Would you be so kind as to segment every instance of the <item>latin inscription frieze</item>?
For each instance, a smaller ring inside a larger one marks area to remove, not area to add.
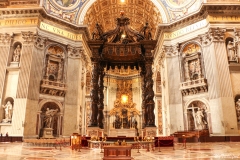
[[[59,28],[43,22],[41,22],[40,25],[40,29],[53,33],[57,35],[59,35],[66,38],[76,41],[82,41],[82,34],[76,34],[63,29]]]
[[[27,18],[29,19],[23,18],[25,19],[21,18],[17,18],[19,19],[8,19],[0,20],[0,27],[7,27],[22,26],[28,26],[37,25],[38,23],[38,18]]]

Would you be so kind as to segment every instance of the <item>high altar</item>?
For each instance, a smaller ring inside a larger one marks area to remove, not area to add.
[[[131,137],[138,136],[139,134],[138,128],[138,124],[140,120],[140,113],[136,108],[136,103],[133,103],[132,92],[132,80],[117,80],[117,89],[116,100],[114,101],[114,105],[113,109],[111,109],[109,113],[110,117],[110,122],[111,128],[110,126],[109,136],[124,136]]]

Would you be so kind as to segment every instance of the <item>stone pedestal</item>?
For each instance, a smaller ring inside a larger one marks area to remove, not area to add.
[[[10,62],[10,67],[19,67],[19,62]]]
[[[146,127],[145,129],[144,127],[144,132],[145,132],[144,136],[154,137],[158,135],[156,134],[157,132],[156,133],[157,128],[155,127]]]
[[[54,137],[53,136],[53,129],[51,128],[43,128],[43,136],[40,138],[56,138]]]
[[[102,137],[103,131],[103,130],[98,127],[88,127],[87,130],[87,136],[94,137]]]
[[[11,122],[11,119],[3,119],[2,122],[5,123]]]

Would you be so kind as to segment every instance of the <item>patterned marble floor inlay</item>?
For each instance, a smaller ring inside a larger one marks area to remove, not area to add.
[[[181,160],[221,160],[240,159],[240,142],[230,142],[220,143],[214,142],[216,143],[187,143],[186,149],[180,144],[175,144],[175,150],[171,147],[165,147],[157,148],[148,152],[146,149],[140,149],[138,154],[138,149],[132,149],[131,153],[134,160],[170,160],[174,159]],[[103,153],[101,153],[101,149],[94,149],[82,148],[80,151],[76,150],[71,150],[70,146],[66,147],[58,148],[52,147],[48,147],[28,146],[22,143],[0,143],[0,160],[102,160],[103,156]]]

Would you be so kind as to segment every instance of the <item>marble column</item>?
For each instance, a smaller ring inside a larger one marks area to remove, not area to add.
[[[102,130],[104,127],[103,121],[103,117],[104,101],[103,103],[104,99],[104,92],[103,94],[104,88],[104,79],[103,81],[104,75],[104,68],[101,64],[100,66],[99,71],[99,87],[98,94],[99,98],[98,109],[98,125]]]
[[[99,76],[99,62],[93,60],[92,63],[92,77],[91,81],[92,87],[91,94],[90,92],[91,102],[90,106],[92,113],[91,112],[90,122],[90,126],[88,127],[97,127],[98,125],[98,104],[99,100],[98,93],[99,88],[98,84]]]
[[[149,127],[156,127],[155,124],[155,115],[154,113],[155,103],[153,99],[154,98],[153,83],[152,74],[153,76],[152,67],[152,58],[148,58],[145,65],[146,67],[146,72],[145,76],[146,80],[146,86],[145,93],[146,91],[145,100],[145,111],[147,115],[147,121],[146,126]]]
[[[145,102],[146,90],[145,92],[146,87],[145,78],[146,80],[145,76],[146,70],[144,64],[141,68],[141,74],[140,72],[141,76],[141,79],[142,83],[141,81],[142,95],[142,128],[145,128],[146,126],[147,119],[147,115],[145,111]]]

